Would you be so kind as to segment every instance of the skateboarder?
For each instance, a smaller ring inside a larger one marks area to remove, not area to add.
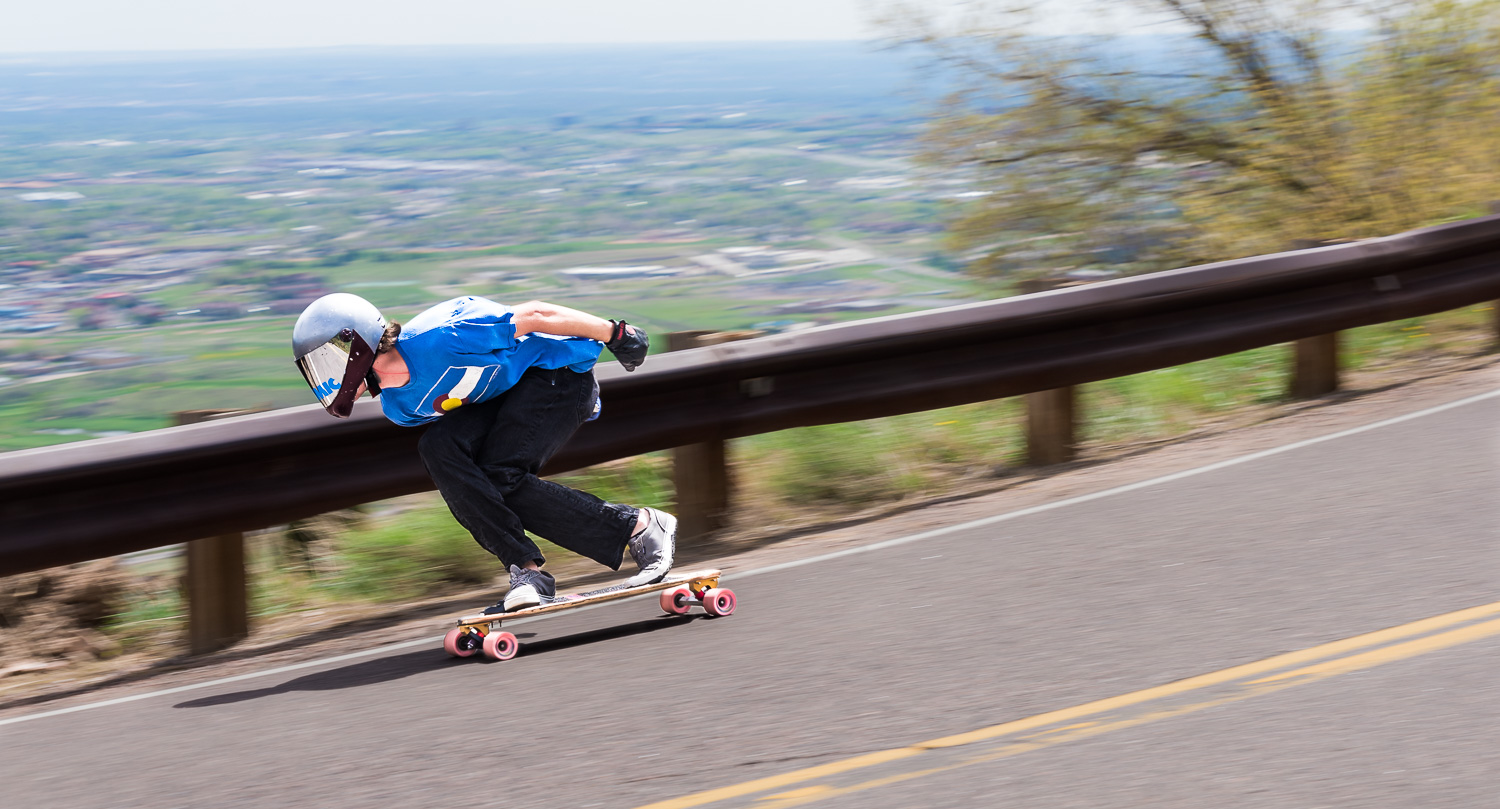
[[[427,425],[418,449],[428,473],[458,522],[510,570],[510,590],[490,613],[534,607],[557,593],[554,577],[542,569],[545,560],[526,530],[617,571],[627,547],[639,570],[626,582],[633,586],[661,581],[673,565],[677,519],[659,510],[614,504],[536,476],[542,466],[582,424],[600,411],[598,387],[591,370],[604,346],[630,371],[646,359],[649,336],[635,326],[536,300],[512,308],[480,297],[460,297],[434,305],[403,325],[385,320],[375,306],[355,295],[335,292],[308,305],[293,328],[295,362],[324,407],[335,417],[349,417],[355,399],[368,390],[391,421],[404,426]]]

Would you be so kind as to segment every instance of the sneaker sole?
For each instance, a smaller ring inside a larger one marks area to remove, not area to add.
[[[626,587],[638,587],[657,583],[664,579],[671,570],[671,565],[659,570],[654,566],[645,569],[625,581]],[[649,574],[649,578],[640,579],[641,577]]]
[[[507,612],[538,606],[542,603],[540,595],[534,591],[528,595],[522,595],[513,601],[508,595],[503,604],[504,610]]]

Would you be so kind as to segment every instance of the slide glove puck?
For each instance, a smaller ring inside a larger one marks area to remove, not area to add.
[[[645,360],[649,347],[649,337],[645,331],[630,325],[624,320],[610,320],[612,328],[612,338],[604,344],[627,371],[633,371]]]

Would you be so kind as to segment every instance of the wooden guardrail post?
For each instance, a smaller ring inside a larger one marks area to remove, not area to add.
[[[244,544],[243,534],[230,534],[187,542],[185,586],[188,605],[188,644],[190,654],[197,655],[211,653],[248,637],[248,607]]]
[[[1071,386],[1025,394],[1027,413],[1027,464],[1037,466],[1061,464],[1072,460],[1076,454],[1075,424],[1076,406],[1076,386]]]
[[[244,535],[236,533],[187,542],[185,562],[184,585],[188,611],[188,653],[195,655],[211,653],[248,637],[248,606]],[[173,420],[176,425],[193,424],[252,412],[237,410],[194,410],[174,413]]]
[[[1293,366],[1289,389],[1290,397],[1299,399],[1314,398],[1338,391],[1340,385],[1339,358],[1340,336],[1337,332],[1296,340],[1293,344]],[[1342,243],[1346,240],[1297,239],[1292,242],[1291,249],[1296,250],[1312,249]]]
[[[1293,345],[1294,365],[1290,389],[1291,396],[1295,398],[1313,398],[1337,391],[1339,387],[1339,354],[1340,334],[1335,332],[1297,340]]]
[[[1026,409],[1026,464],[1033,466],[1045,466],[1066,463],[1076,458],[1076,387],[1069,387],[1027,393],[1024,398]],[[1029,294],[1083,285],[1087,282],[1071,281],[1063,276],[1045,276],[1022,280],[1018,287],[1020,294]]]
[[[705,537],[726,527],[732,493],[732,481],[729,473],[726,443],[722,438],[678,447],[673,450],[673,482],[675,490],[679,540],[690,540]],[[723,332],[705,331],[683,331],[666,333],[666,345],[668,352],[720,344],[759,336],[760,332],[750,331]]]
[[[1492,350],[1500,351],[1500,299],[1488,302],[1491,308]],[[1500,214],[1500,200],[1493,200],[1488,203],[1488,211],[1490,215]]]

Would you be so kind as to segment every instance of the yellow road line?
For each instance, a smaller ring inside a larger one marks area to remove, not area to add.
[[[1395,660],[1403,659],[1488,637],[1500,632],[1500,620],[1478,624],[1358,654],[1332,660],[1253,681],[1252,683],[1272,682],[1302,678],[1314,678],[1319,679],[1343,673],[1372,667]]]
[[[1239,680],[1258,687],[1238,694],[1114,722],[1079,725],[1070,733],[1013,744],[968,763],[1000,757],[1114,730],[1270,692],[1500,634],[1500,619],[1436,634],[1439,630],[1500,615],[1500,601],[1401,625],[1126,694],[971,731],[863,755],[645,805],[637,809],[688,809],[909,758],[928,751],[973,744],[1063,723]],[[819,800],[857,788],[869,788],[967,765],[963,763],[881,778],[845,789],[813,787],[775,795],[763,807],[789,806]],[[1246,679],[1296,666],[1301,668],[1254,680]],[[1352,655],[1371,646],[1380,648]]]
[[[781,775],[768,777],[698,793],[689,796],[651,804],[640,809],[675,809],[679,807],[693,807],[790,785],[814,779],[919,755],[924,751],[916,748],[897,748],[872,753],[829,763]]]
[[[1500,602],[1496,602],[1309,648],[1127,694],[964,733],[923,742],[915,746],[926,749],[964,745],[1083,717],[1244,678],[1304,663],[1431,632],[1461,623],[1500,614]]]
[[[955,763],[880,777],[842,787],[821,784],[771,797],[780,799],[773,803],[757,804],[757,809],[788,809],[831,798],[1014,756],[1042,748],[1051,747],[1243,700],[1327,678],[1350,671],[1363,669],[1500,634],[1500,620],[1492,620],[1485,623],[1444,632],[1438,635],[1327,662],[1289,673],[1287,678],[1275,677],[1252,681],[1247,685],[1258,685],[1229,695],[1156,711],[1103,724],[1087,723],[1071,726],[1072,732],[1044,738],[1046,733],[1029,736],[1035,741],[1022,741]]]
[[[1246,699],[1256,695],[1291,686],[1281,685],[1266,687],[1258,692],[1237,694],[1103,724],[1085,723],[1069,733],[1033,741],[1020,741],[1008,744],[998,749],[957,762],[925,769],[881,777],[842,787],[816,785],[774,797],[782,798],[774,803],[757,804],[757,809],[785,809],[835,797],[1011,757],[1140,725]]]

